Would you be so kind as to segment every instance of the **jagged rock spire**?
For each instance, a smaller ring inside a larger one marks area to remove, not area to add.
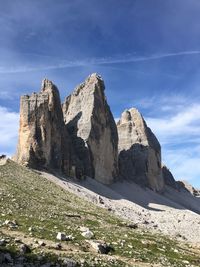
[[[147,126],[142,116],[136,108],[132,108],[123,112],[119,121],[117,124],[119,139],[119,169],[121,177],[125,179],[130,179],[141,185],[149,187],[156,191],[162,191],[164,187],[164,183],[162,175],[161,162],[161,150],[160,145],[157,139],[150,129]]]
[[[42,85],[41,92],[37,93],[38,94],[34,93],[30,96],[26,95],[21,97],[20,104],[20,124],[18,145],[16,157],[16,161],[23,164],[36,168],[46,168],[61,169],[62,161],[62,137],[64,124],[63,117],[60,100],[59,92],[55,85],[50,81],[44,78]]]
[[[111,183],[118,174],[117,161],[117,150],[118,138],[116,125],[113,116],[107,103],[104,91],[105,87],[102,78],[95,73],[87,78],[84,83],[78,86],[72,94],[68,97],[66,99],[63,105],[64,120],[69,133],[70,133],[74,149],[74,165],[79,176],[80,175],[88,175],[103,183],[107,184]]]

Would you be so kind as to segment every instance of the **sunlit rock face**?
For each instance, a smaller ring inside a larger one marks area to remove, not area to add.
[[[132,180],[140,185],[149,187],[155,191],[161,192],[164,188],[164,182],[162,174],[161,163],[161,148],[159,143],[157,139],[150,129],[146,124],[142,116],[137,109],[132,108],[123,112],[119,121],[117,125],[119,140],[119,170],[120,176],[124,179],[128,179]]]
[[[72,94],[68,97],[66,99],[63,105],[63,112],[65,125],[71,137],[73,149],[72,154],[72,163],[76,177],[86,175],[92,177],[101,182],[107,184],[112,183],[118,174],[117,158],[118,150],[117,152],[118,138],[116,125],[112,114],[106,100],[104,92],[105,88],[102,78],[96,74],[91,74],[85,81],[85,82],[78,86]]]
[[[21,164],[27,165],[34,168],[43,168],[62,169],[63,154],[62,152],[63,142],[62,138],[64,126],[63,116],[62,111],[59,93],[55,85],[49,80],[45,79],[42,83],[42,87],[40,93],[34,93],[30,96],[26,95],[21,97],[20,106],[20,124],[18,146],[15,160]]]

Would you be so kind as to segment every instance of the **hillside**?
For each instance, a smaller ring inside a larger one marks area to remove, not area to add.
[[[89,202],[62,188],[49,180],[39,173],[18,165],[10,160],[4,165],[0,166],[0,199],[1,203],[0,208],[0,221],[1,225],[0,230],[0,256],[1,266],[13,266],[12,262],[21,262],[21,267],[23,262],[30,261],[25,266],[41,266],[42,264],[49,263],[44,266],[177,266],[200,266],[200,253],[199,248],[193,246],[173,239],[158,233],[151,233],[148,230],[130,223],[129,221],[121,219],[112,213],[111,209],[104,209]],[[92,246],[91,240],[101,240],[106,242],[109,251],[108,255],[97,253]],[[81,235],[81,226],[87,227],[94,233],[94,237],[90,240]],[[60,247],[56,238],[58,232],[63,232],[67,235],[72,235],[69,241],[62,241]],[[24,242],[30,249],[30,251],[22,249]],[[7,258],[2,258],[7,254]]]

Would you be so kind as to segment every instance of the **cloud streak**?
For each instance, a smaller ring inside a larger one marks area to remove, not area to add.
[[[147,118],[147,121],[150,126],[155,132],[157,135],[162,141],[162,143],[172,144],[174,139],[176,143],[176,144],[184,141],[185,143],[185,139],[189,144],[189,142],[193,142],[197,139],[199,143],[200,123],[200,104],[193,104],[192,106],[185,108],[181,111],[174,115],[170,115],[172,116],[168,118]]]
[[[1,135],[0,142],[0,154],[9,154],[9,156],[13,154],[16,147],[17,140],[18,136],[19,118],[19,114],[15,112],[11,111],[10,112],[7,108],[0,106],[0,137]]]
[[[148,61],[156,60],[174,57],[186,56],[199,55],[200,51],[196,50],[197,51],[185,51],[170,53],[155,54],[150,56],[142,56],[128,55],[121,57],[101,58],[97,58],[81,60],[76,60],[72,61],[62,60],[60,62],[52,64],[51,63],[47,65],[33,66],[25,64],[15,64],[15,66],[0,66],[0,74],[7,74],[18,73],[31,72],[45,70],[68,68],[97,65],[115,64],[130,63]]]
[[[188,106],[184,105],[182,109],[174,110],[174,113],[167,116],[162,116],[158,118],[154,117],[147,117],[146,120],[149,126],[153,131],[158,138],[162,146],[162,150],[163,162],[170,168],[176,179],[189,180],[194,184],[200,188],[199,176],[200,178],[200,167],[199,163],[200,157],[200,104],[195,103]],[[162,105],[158,108],[162,109]],[[171,104],[173,107],[173,100]],[[170,106],[170,103],[167,104]]]

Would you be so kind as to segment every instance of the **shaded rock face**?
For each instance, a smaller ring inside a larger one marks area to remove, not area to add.
[[[62,149],[63,145],[62,141],[63,129],[64,125],[59,93],[55,85],[50,80],[44,79],[41,90],[38,94],[34,93],[30,96],[26,95],[21,97],[20,106],[20,124],[18,145],[16,159],[18,163],[30,166],[34,168],[45,168],[62,169],[63,154]]]
[[[119,140],[119,170],[120,176],[124,179],[130,179],[139,184],[143,186],[149,187],[155,191],[163,191],[164,187],[164,182],[162,174],[161,163],[161,150],[160,145],[154,134],[152,132],[147,126],[142,116],[137,109],[133,108],[132,109],[123,111],[121,118],[117,124]]]
[[[190,184],[186,181],[176,181],[173,176],[169,169],[165,166],[163,166],[162,169],[164,181],[165,184],[177,190],[178,191],[184,191],[191,194],[196,197],[200,197],[200,190],[195,188]]]
[[[103,80],[97,74],[93,74],[87,78],[85,82],[78,86],[72,94],[68,97],[66,99],[63,105],[64,122],[69,133],[73,144],[72,159],[76,176],[86,175],[92,177],[101,182],[107,184],[111,183],[118,174],[117,159],[117,154],[118,136],[115,122],[105,97],[104,90],[105,88]]]
[[[175,189],[178,189],[178,185],[169,169],[165,166],[163,166],[162,169],[163,176],[164,182],[165,184]]]

